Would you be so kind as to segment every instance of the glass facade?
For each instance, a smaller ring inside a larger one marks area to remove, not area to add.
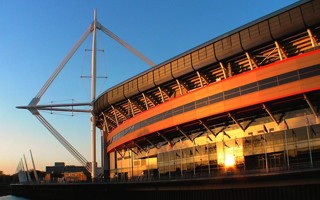
[[[110,171],[110,181],[119,181],[123,182],[130,181],[147,181],[166,180],[202,177],[216,177],[230,175],[263,173],[310,169],[320,167],[320,124],[308,125],[296,128],[277,131],[269,130],[266,132],[263,130],[257,131],[257,136],[249,132],[246,137],[238,138],[230,138],[222,133],[219,140],[212,135],[203,134],[199,139],[199,145],[195,142],[178,140],[174,146],[167,145],[160,149],[157,149],[152,153],[147,150],[142,158],[137,158],[136,154],[129,150],[123,153],[121,157],[119,153],[113,154],[117,163],[117,168]]]

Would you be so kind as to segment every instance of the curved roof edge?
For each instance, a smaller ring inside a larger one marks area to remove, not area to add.
[[[233,34],[250,27],[263,21],[278,15],[282,13],[290,10],[301,5],[313,1],[311,0],[302,0],[297,2],[296,2],[281,9],[275,11],[267,15],[261,17],[255,20],[241,26],[226,33],[214,38],[195,47],[179,54],[146,70],[141,72],[136,75],[117,84],[109,88],[100,94],[94,101],[94,102],[97,100],[106,93],[114,88],[115,88],[138,77],[141,75],[153,70],[168,63],[169,63],[178,58],[188,54],[196,50],[209,44],[220,40]]]

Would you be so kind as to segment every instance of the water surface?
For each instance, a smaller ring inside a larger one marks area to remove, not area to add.
[[[28,198],[20,197],[12,195],[7,195],[5,196],[0,196],[0,200],[30,200]]]

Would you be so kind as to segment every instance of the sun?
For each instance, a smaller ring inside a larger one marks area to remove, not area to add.
[[[225,166],[228,167],[233,167],[235,164],[235,160],[233,155],[231,154],[227,154],[225,158]]]

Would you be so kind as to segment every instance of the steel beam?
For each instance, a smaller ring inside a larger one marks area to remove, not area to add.
[[[143,97],[145,103],[146,109],[147,111],[149,108],[148,103],[146,97],[144,93],[141,93]]]
[[[102,111],[101,115],[102,114],[104,122],[103,125],[104,128],[102,129],[108,133],[110,133],[110,131],[108,125],[107,119],[104,113]]]
[[[144,152],[148,152],[147,151],[135,142],[133,140],[133,143],[136,147],[137,145],[137,147],[140,151],[140,153],[142,149]]]
[[[242,126],[230,112],[228,112],[228,116],[238,125],[238,127],[244,131],[246,130],[242,127]]]
[[[183,93],[181,85],[179,80],[177,78],[176,81],[179,88],[180,95],[183,95]]]
[[[253,70],[254,68],[253,64],[254,65],[257,67],[258,67],[257,63],[253,60],[248,52],[245,52],[247,58],[250,66],[250,69]]]
[[[120,113],[123,117],[127,119],[128,118],[126,114],[119,109],[118,108],[114,108],[116,111]]]
[[[162,102],[163,104],[165,102],[164,98],[161,87],[159,86],[158,85],[158,90],[159,90]]]
[[[150,140],[145,137],[143,138],[153,147],[157,148],[158,149],[157,145],[153,144]]]
[[[225,79],[227,78],[226,70],[222,62],[219,62],[220,66],[224,76],[224,80]]]
[[[203,87],[202,76],[201,76],[199,71],[196,71],[198,77],[201,87]]]
[[[151,95],[144,94],[146,99],[150,101],[154,107],[155,106],[157,105],[152,99],[150,96]]]
[[[171,146],[175,145],[164,136],[159,132],[157,132],[158,134],[158,136],[162,137],[164,140],[170,144],[170,146]]]
[[[176,126],[176,128],[181,134],[187,138],[192,142],[193,142],[193,139],[189,136],[181,129],[180,128],[179,126]]]
[[[204,128],[210,133],[216,137],[216,136],[212,130],[201,120],[199,120],[200,124],[204,126],[202,127],[206,127]]]
[[[114,107],[115,106],[111,106],[111,107],[113,110],[113,112],[117,126],[119,126],[119,124],[117,116],[115,111],[116,111]]]
[[[128,99],[129,106],[132,114],[133,117],[135,114],[134,112],[132,103],[130,99]]]
[[[278,41],[275,41],[275,44],[278,51],[278,53],[280,60],[286,59],[287,57],[284,51],[280,45],[279,45]]]
[[[141,108],[140,110],[140,105],[136,102],[132,100],[130,100],[131,103],[134,107],[135,105],[135,109],[136,108],[140,111],[138,112],[142,112]]]
[[[133,47],[123,40],[106,28],[101,24],[98,21],[97,24],[97,28],[116,41],[127,49],[138,57],[145,62],[150,66],[152,67],[156,65],[152,62],[152,61],[135,49]]]
[[[318,46],[316,40],[313,35],[311,30],[308,28],[307,30],[312,46],[313,47],[314,47]]]
[[[128,147],[125,143],[124,145],[125,147],[131,150],[134,154],[138,155],[138,153],[133,150],[133,148]]]
[[[303,94],[303,96],[305,100],[310,108],[316,119],[318,118],[317,114],[310,100],[309,99],[306,94]]]
[[[220,129],[215,135],[216,136],[217,136],[227,128],[227,125],[226,125]]]
[[[278,125],[279,125],[279,123],[275,118],[274,116],[269,109],[265,104],[262,104],[263,108],[269,115],[272,120]]]

